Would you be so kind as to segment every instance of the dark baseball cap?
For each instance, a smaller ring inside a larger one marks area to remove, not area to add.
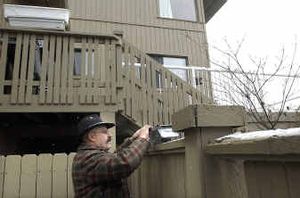
[[[115,124],[110,122],[104,122],[98,114],[91,114],[82,118],[79,122],[77,126],[77,128],[80,136],[92,129],[96,127],[103,126],[109,129],[115,126]]]

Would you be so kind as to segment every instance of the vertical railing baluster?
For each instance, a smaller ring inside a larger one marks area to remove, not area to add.
[[[49,37],[48,35],[44,35],[43,40],[43,44],[42,61],[41,72],[40,79],[39,96],[39,102],[40,104],[44,104],[46,101],[45,102],[46,96],[46,79],[48,64],[48,58],[49,50],[48,52],[49,41]]]
[[[80,104],[84,104],[86,103],[87,91],[86,85],[87,81],[87,56],[86,56],[87,54],[86,37],[82,37],[81,40],[81,74],[80,80],[81,82],[80,87],[80,91],[79,102]]]
[[[50,38],[50,47],[48,59],[48,69],[46,77],[47,81],[46,86],[46,103],[48,104],[52,104],[53,102],[53,87],[54,65],[55,61],[54,59],[55,49],[56,41],[56,37],[55,35],[51,35]]]
[[[36,35],[32,34],[30,36],[30,42],[29,57],[29,61],[27,75],[26,91],[25,102],[26,104],[30,104],[31,102],[32,96],[33,76],[34,70],[35,58],[36,44]]]
[[[18,95],[19,79],[20,66],[21,54],[21,50],[23,38],[23,35],[20,33],[16,35],[16,43],[14,60],[13,73],[12,80],[11,97],[11,104],[16,104],[18,99],[17,100]],[[3,66],[4,67],[7,65]]]
[[[67,36],[63,36],[62,43],[62,59],[61,70],[60,79],[61,83],[60,94],[60,103],[62,104],[66,104],[67,102],[67,86],[68,72],[68,68],[69,50],[69,37]]]
[[[1,31],[1,39],[2,39],[0,47],[0,81],[0,105],[3,101],[4,89],[5,73],[7,57],[8,43],[8,33],[4,32]]]
[[[57,36],[56,41],[55,59],[54,70],[54,92],[53,103],[55,104],[59,104],[60,98],[60,83],[61,77],[60,79],[61,67],[61,63],[62,45],[62,36]]]
[[[74,61],[75,56],[74,54],[74,50],[75,38],[71,36],[70,39],[69,50],[68,65],[67,86],[67,104],[72,104],[74,99],[73,96],[74,98],[73,78],[73,73],[75,68]]]

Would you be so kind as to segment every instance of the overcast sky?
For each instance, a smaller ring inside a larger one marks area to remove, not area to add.
[[[230,43],[235,43],[245,38],[245,42],[243,46],[244,51],[243,52],[254,56],[263,57],[267,56],[272,57],[279,55],[280,51],[283,47],[287,50],[292,50],[295,43],[299,44],[300,30],[300,26],[298,22],[300,18],[300,0],[228,0],[225,4],[208,23],[206,27],[207,28],[208,40],[210,46],[222,46],[224,38],[227,38]],[[209,53],[213,56],[213,52]],[[298,50],[300,53],[300,46]]]
[[[287,53],[286,59],[290,61],[295,44],[298,45],[297,50],[296,65],[300,64],[300,26],[299,22],[300,16],[300,0],[228,0],[225,4],[208,23],[206,27],[207,31],[208,42],[210,47],[210,57],[212,60],[221,59],[220,54],[217,54],[215,50],[212,50],[212,45],[225,50],[224,39],[225,37],[229,43],[233,45],[243,39],[245,39],[242,52],[244,56],[242,61],[245,61],[250,54],[253,57],[267,58],[269,63],[268,66],[267,71],[272,72],[272,67],[279,56],[283,47]],[[274,86],[269,89],[270,97],[275,102],[280,97],[273,94],[278,93],[278,85]],[[295,87],[300,87],[299,81]],[[252,64],[243,64],[247,66]],[[298,106],[300,101],[297,101]]]

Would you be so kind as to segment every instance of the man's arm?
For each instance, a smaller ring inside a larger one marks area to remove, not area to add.
[[[125,139],[123,143],[118,147],[117,151],[123,148],[127,147],[136,139],[141,135],[142,131],[143,128],[142,128],[138,130],[130,137]],[[148,126],[148,131],[151,126],[147,125],[146,125],[147,128]],[[144,137],[148,140],[149,140],[149,134],[148,137]]]
[[[115,180],[128,177],[140,164],[143,156],[146,152],[150,144],[148,140],[149,127],[143,127],[139,135],[133,140],[131,144],[126,147],[120,149],[115,153],[103,153],[99,152],[92,155],[84,162],[87,164],[87,172],[89,176],[99,182]]]

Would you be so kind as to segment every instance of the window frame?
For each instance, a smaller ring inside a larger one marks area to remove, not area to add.
[[[160,1],[162,0],[156,0],[157,6],[157,17],[158,19],[167,20],[182,22],[199,23],[199,13],[198,2],[199,4],[198,0],[192,0],[194,1],[195,13],[195,20],[182,19],[178,18],[174,18],[164,17],[160,15]]]

